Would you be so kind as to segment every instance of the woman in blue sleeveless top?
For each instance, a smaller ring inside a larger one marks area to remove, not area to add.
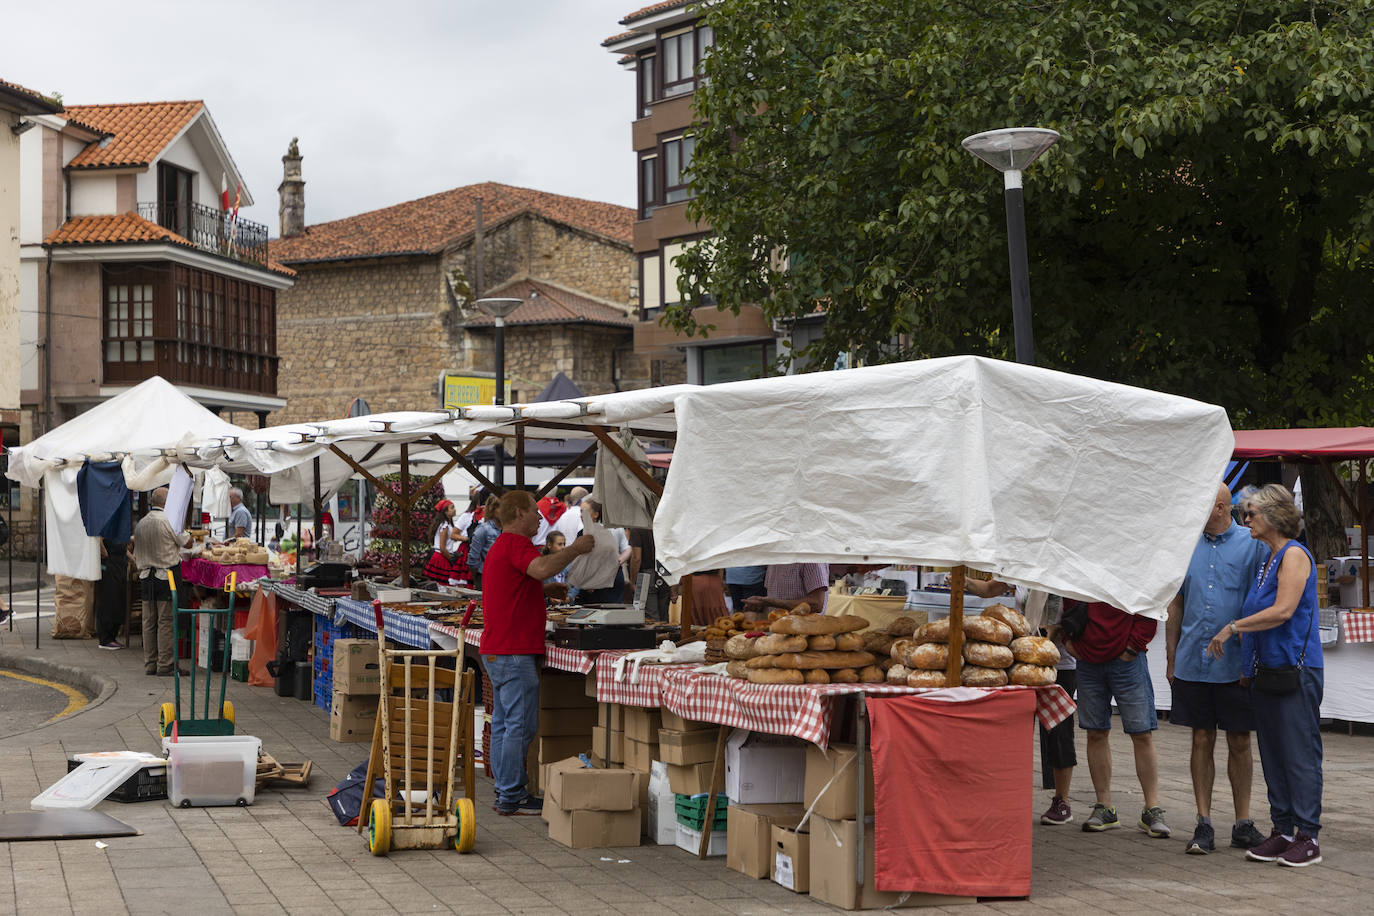
[[[1252,537],[1268,544],[1272,556],[1259,573],[1243,605],[1241,618],[1221,630],[1211,641],[1207,650],[1217,659],[1227,650],[1240,652],[1246,679],[1253,676],[1256,663],[1266,668],[1299,667],[1297,689],[1277,695],[1252,688],[1253,715],[1274,828],[1266,841],[1246,852],[1249,859],[1299,868],[1321,862],[1318,840],[1322,789],[1322,743],[1319,725],[1324,682],[1314,561],[1305,547],[1292,539],[1299,533],[1301,517],[1287,488],[1269,483],[1244,501],[1244,516]]]

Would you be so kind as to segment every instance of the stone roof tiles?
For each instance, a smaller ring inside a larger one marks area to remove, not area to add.
[[[85,216],[68,220],[44,240],[44,244],[53,246],[162,243],[174,244],[199,251],[197,246],[179,234],[132,212],[117,214]],[[289,276],[295,276],[296,272],[290,268],[269,259],[267,269]]]
[[[308,226],[303,234],[271,241],[271,257],[286,264],[393,256],[435,254],[474,232],[477,200],[482,199],[484,228],[488,230],[522,213],[530,213],[627,245],[631,244],[636,211],[630,208],[486,181],[339,220]]]

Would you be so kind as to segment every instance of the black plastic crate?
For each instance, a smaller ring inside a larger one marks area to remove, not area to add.
[[[124,803],[128,803],[166,799],[168,795],[168,788],[166,766],[161,767],[142,767],[111,793],[106,799]],[[81,761],[67,759],[69,773],[80,765]]]

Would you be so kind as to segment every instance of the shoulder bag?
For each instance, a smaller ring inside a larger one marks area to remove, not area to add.
[[[1316,615],[1315,609],[1309,619],[1309,627],[1297,665],[1279,666],[1274,667],[1262,665],[1258,658],[1258,633],[1257,635],[1254,662],[1254,675],[1252,684],[1255,689],[1270,695],[1286,695],[1297,691],[1300,685],[1300,673],[1304,666],[1306,649],[1310,639],[1311,627]]]

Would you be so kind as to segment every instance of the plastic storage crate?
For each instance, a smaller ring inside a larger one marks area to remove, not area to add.
[[[168,795],[167,772],[165,765],[160,767],[143,767],[130,777],[109,795],[106,799],[124,803],[130,803],[166,799]],[[69,773],[81,764],[81,761],[68,758],[67,767]]]
[[[674,810],[678,823],[700,833],[704,820],[709,795],[702,794],[690,796],[677,794],[674,799]],[[728,799],[723,793],[717,796],[717,803],[713,823],[713,831],[726,830],[728,811]]]

